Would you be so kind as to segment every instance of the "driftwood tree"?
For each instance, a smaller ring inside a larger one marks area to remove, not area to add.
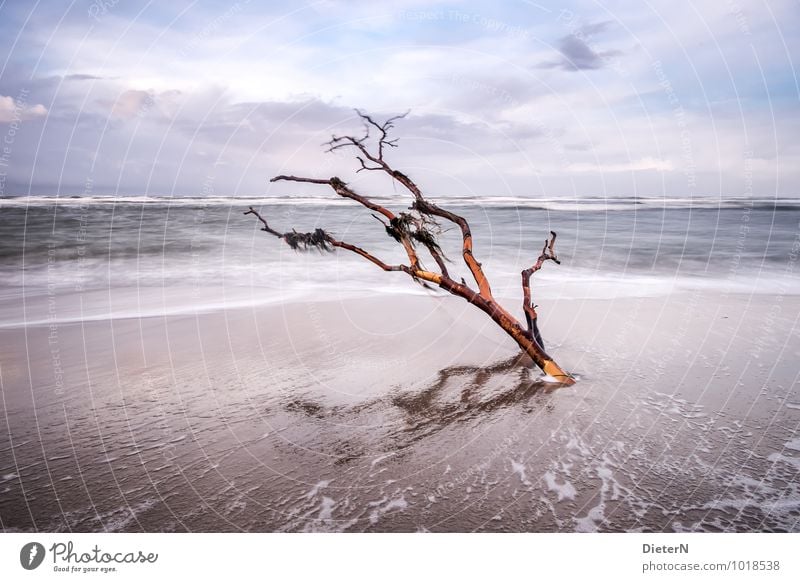
[[[484,312],[513,339],[541,370],[563,384],[573,384],[574,380],[546,353],[538,325],[536,307],[531,299],[530,278],[548,259],[560,265],[554,249],[557,234],[551,231],[536,262],[522,273],[523,309],[526,321],[525,327],[494,298],[489,282],[473,252],[473,241],[469,224],[465,218],[441,207],[425,198],[419,187],[407,176],[389,165],[385,158],[386,151],[397,146],[397,139],[390,139],[389,134],[397,120],[404,118],[407,114],[392,117],[381,123],[361,111],[355,110],[363,121],[365,130],[362,136],[334,135],[326,144],[329,152],[349,148],[353,150],[361,167],[356,172],[367,171],[384,172],[410,192],[413,201],[407,212],[396,213],[357,193],[337,176],[325,179],[287,175],[277,175],[270,182],[286,181],[324,185],[333,189],[337,195],[357,202],[373,212],[373,216],[383,224],[387,234],[402,246],[408,258],[408,264],[390,265],[360,247],[337,239],[330,233],[321,229],[306,233],[292,231],[281,233],[270,226],[265,217],[252,207],[243,214],[253,215],[262,223],[262,230],[284,241],[295,250],[317,249],[329,252],[338,248],[355,253],[387,272],[403,272],[418,282],[436,285],[452,294],[465,299]],[[442,231],[440,219],[455,224],[460,230],[462,237],[462,257],[478,289],[470,285],[462,278],[458,282],[449,275],[444,254],[437,240]],[[418,253],[421,248],[428,252],[438,267],[438,271],[430,270],[423,266]]]

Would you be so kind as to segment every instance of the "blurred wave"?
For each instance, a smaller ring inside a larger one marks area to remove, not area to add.
[[[203,310],[223,306],[299,300],[308,297],[340,298],[389,293],[429,293],[400,273],[388,274],[348,253],[297,253],[259,230],[260,224],[242,212],[255,205],[277,230],[325,228],[336,236],[367,249],[391,264],[408,260],[370,215],[353,202],[311,198],[75,198],[26,197],[0,200],[0,297],[26,298],[32,302],[57,293],[63,306],[70,294],[95,293],[81,308],[87,317]],[[475,249],[499,297],[518,298],[520,271],[533,263],[549,230],[557,231],[561,266],[551,265],[536,274],[535,291],[537,299],[654,296],[694,290],[722,293],[793,294],[800,291],[791,279],[800,225],[800,199],[764,199],[606,198],[527,200],[488,197],[483,199],[448,199],[448,206],[468,217],[475,237]],[[441,237],[454,277],[470,277],[460,264],[460,235],[446,223]],[[408,200],[388,199],[382,202],[397,211],[408,207]],[[23,320],[6,309],[0,313],[5,325]],[[96,310],[98,291],[113,295]]]
[[[786,210],[800,209],[800,198],[786,197],[763,197],[759,198],[698,196],[682,197],[607,196],[571,198],[560,197],[550,198],[534,198],[501,196],[467,197],[449,196],[436,201],[447,206],[462,206],[516,208],[562,211],[598,212],[655,209],[729,209]],[[179,206],[227,206],[241,204],[287,206],[304,205],[316,206],[353,205],[351,201],[329,196],[290,196],[281,198],[264,196],[230,196],[220,197],[198,196],[96,196],[34,196],[0,197],[0,207],[108,205],[117,206],[131,205],[136,206],[162,205]],[[408,204],[408,199],[400,196],[388,197],[376,196],[371,199],[381,203]]]

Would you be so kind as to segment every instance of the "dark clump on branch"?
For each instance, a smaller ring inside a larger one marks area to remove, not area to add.
[[[432,229],[441,230],[435,221],[422,215],[418,216],[405,212],[401,212],[388,223],[384,223],[387,234],[396,241],[402,243],[404,237],[408,238],[421,244],[431,252],[435,252],[444,257],[444,253]]]
[[[398,120],[404,118],[408,113],[393,117],[381,123],[361,111],[355,110],[364,125],[364,134],[359,137],[349,135],[333,136],[327,144],[329,153],[346,148],[355,149],[360,168],[355,172],[368,171],[383,172],[406,189],[413,198],[408,212],[395,212],[357,193],[338,177],[332,177],[327,179],[286,175],[275,176],[270,182],[287,181],[331,186],[338,196],[355,201],[373,212],[372,216],[382,223],[388,236],[402,246],[408,258],[408,264],[390,265],[360,247],[337,239],[320,228],[310,233],[287,232],[281,233],[271,228],[264,217],[251,207],[245,214],[254,214],[263,225],[262,230],[282,239],[294,250],[317,249],[321,251],[331,251],[336,248],[350,251],[366,259],[385,271],[402,272],[424,285],[431,284],[465,300],[484,312],[514,340],[539,368],[562,384],[572,384],[575,380],[560,368],[545,351],[537,320],[536,306],[531,299],[530,278],[547,261],[560,262],[553,251],[557,233],[552,232],[535,264],[522,272],[523,308],[527,325],[525,327],[495,299],[481,264],[474,256],[471,228],[465,218],[441,207],[425,198],[420,188],[405,174],[392,168],[384,158],[385,151],[397,147],[397,139],[389,139],[388,134]],[[452,223],[460,230],[462,241],[461,256],[477,287],[473,288],[462,276],[458,281],[450,276],[446,264],[447,260],[437,238],[443,232],[439,219]],[[438,272],[424,267],[418,252],[421,248],[435,260]]]
[[[443,252],[436,239],[434,235],[428,230],[424,228],[420,228],[412,232],[411,234],[414,239],[429,248],[433,248],[439,252],[443,254]]]
[[[408,233],[408,227],[411,221],[411,216],[405,213],[400,213],[400,215],[391,219],[388,225],[386,225],[386,231],[388,235],[398,242],[402,242],[403,236]]]
[[[334,249],[329,243],[330,235],[321,229],[317,228],[314,232],[308,233],[299,233],[295,231],[285,233],[281,236],[289,246],[295,250],[307,250],[310,248],[315,248],[324,251],[330,252]]]

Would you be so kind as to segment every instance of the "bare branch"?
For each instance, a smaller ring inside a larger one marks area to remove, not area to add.
[[[387,209],[373,202],[367,198],[356,194],[353,190],[349,189],[345,183],[337,177],[333,177],[328,179],[320,179],[301,177],[289,175],[280,175],[271,179],[270,182],[284,181],[288,181],[329,185],[339,195],[345,198],[351,199],[359,203],[372,210],[380,213],[390,220],[394,218],[395,214]]]
[[[443,277],[449,278],[449,273],[446,266],[442,253],[433,245],[427,242],[422,242],[427,249],[437,264]]]
[[[262,230],[280,238],[282,238],[283,235],[271,228],[265,219],[251,206],[250,206],[248,211],[244,212],[245,215],[254,214],[260,222],[264,225]]]
[[[388,265],[368,252],[354,245],[328,237],[329,242],[335,247],[346,249],[359,255],[375,264],[385,271],[402,271],[411,274],[409,267],[402,265]]]
[[[272,178],[269,182],[286,181],[290,181],[310,183],[321,184],[329,184],[331,179],[320,179],[300,177],[284,175],[280,175]]]
[[[547,260],[552,260],[557,264],[561,264],[554,252],[554,246],[557,235],[555,231],[550,231],[551,239],[545,241],[540,255],[535,264],[529,268],[522,271],[523,307],[527,322],[528,332],[535,341],[544,349],[544,343],[538,328],[536,306],[531,302],[530,280],[531,276],[537,271],[541,269],[543,265]]]
[[[403,114],[388,118],[384,123],[380,124],[373,120],[372,117],[357,109],[355,111],[362,119],[365,123],[366,131],[365,140],[369,135],[369,126],[375,127],[379,131],[381,135],[378,141],[378,151],[377,160],[383,160],[383,149],[385,146],[396,147],[397,140],[387,140],[388,133],[394,126],[394,122],[407,116],[410,112],[410,109]]]
[[[361,168],[355,171],[358,173],[364,170],[376,171],[374,170],[381,171],[384,169],[380,166],[376,166],[372,167],[367,166],[366,163],[362,157],[356,155],[356,159],[360,162],[361,166]]]
[[[388,139],[389,132],[394,126],[394,122],[407,116],[410,110],[401,115],[394,116],[381,123],[374,120],[371,116],[357,109],[356,113],[364,123],[364,135],[359,138],[348,135],[339,136],[333,135],[330,140],[324,144],[328,147],[328,152],[332,152],[345,147],[356,147],[367,160],[376,165],[367,169],[366,162],[359,158],[363,169],[384,170],[391,175],[392,171],[384,161],[384,149],[388,147],[397,147],[397,139]],[[380,134],[377,140],[377,152],[373,153],[368,150],[367,143],[371,135],[370,128],[375,128]]]
[[[331,140],[322,144],[328,146],[327,152],[332,152],[342,148],[355,146],[358,147],[363,147],[363,143],[368,140],[369,136],[368,132],[361,138],[357,138],[348,135],[340,136],[332,135]]]

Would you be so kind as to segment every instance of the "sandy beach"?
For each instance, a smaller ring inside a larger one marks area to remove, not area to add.
[[[219,309],[201,313],[46,323],[48,311],[76,309],[84,297],[4,299],[3,308],[38,324],[0,328],[1,419],[0,520],[5,531],[800,531],[800,355],[799,298],[792,295],[724,295],[694,291],[655,297],[540,301],[542,327],[548,350],[580,379],[574,387],[555,389],[538,381],[539,373],[518,359],[514,344],[482,314],[455,297],[392,295]]]

